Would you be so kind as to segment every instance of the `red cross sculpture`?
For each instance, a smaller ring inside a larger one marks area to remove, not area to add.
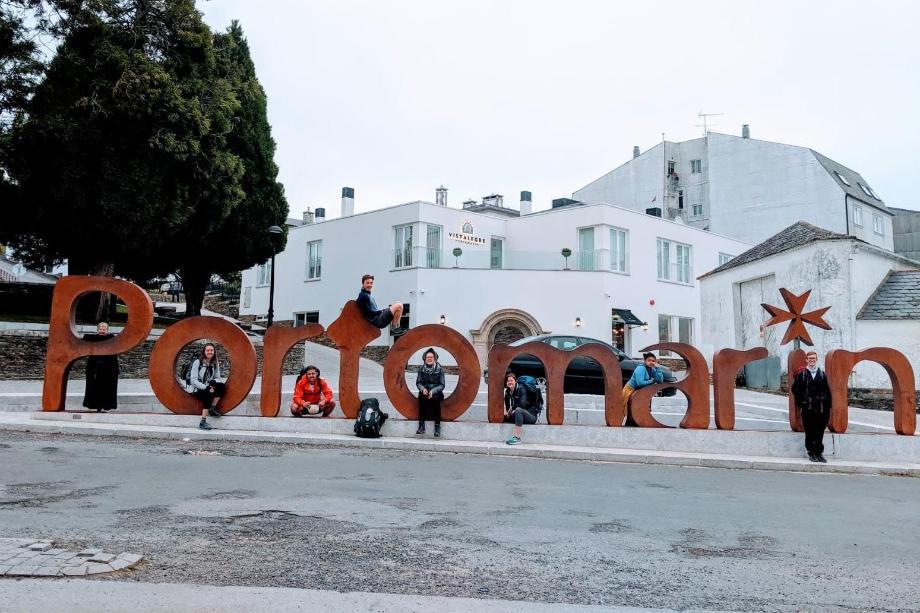
[[[823,315],[832,307],[825,307],[809,312],[803,312],[811,290],[806,291],[800,295],[795,295],[785,288],[780,288],[780,292],[789,310],[783,309],[763,303],[762,306],[772,317],[763,325],[767,327],[788,321],[790,322],[781,344],[784,345],[795,339],[799,339],[804,343],[810,346],[814,344],[805,326],[805,322],[828,331],[833,328],[824,320]]]

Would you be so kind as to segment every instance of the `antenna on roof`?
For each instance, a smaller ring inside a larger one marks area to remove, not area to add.
[[[704,113],[700,111],[697,116],[701,118],[702,122],[701,124],[696,124],[695,127],[703,127],[704,136],[708,135],[710,127],[714,127],[708,124],[708,117],[722,116],[725,113]]]

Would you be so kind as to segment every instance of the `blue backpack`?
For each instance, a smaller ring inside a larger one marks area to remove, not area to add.
[[[517,378],[517,384],[520,385],[526,389],[528,396],[528,403],[534,406],[538,412],[543,409],[544,401],[542,392],[535,378],[527,375],[523,375]]]

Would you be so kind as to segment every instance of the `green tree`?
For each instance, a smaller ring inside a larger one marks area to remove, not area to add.
[[[181,243],[194,249],[185,249],[185,258],[182,264],[182,277],[186,294],[187,314],[200,314],[205,289],[213,274],[225,276],[267,260],[272,254],[272,245],[268,231],[270,225],[285,226],[288,209],[282,186],[277,180],[278,169],[274,161],[275,145],[268,120],[266,95],[258,80],[248,44],[239,22],[233,22],[227,32],[214,35],[214,45],[217,58],[214,81],[228,85],[238,103],[230,123],[230,129],[226,136],[227,151],[239,160],[243,168],[240,183],[242,198],[233,202],[224,216],[212,217],[209,206],[201,210],[200,223],[191,223],[187,229],[189,235]],[[285,237],[274,248],[283,249]]]

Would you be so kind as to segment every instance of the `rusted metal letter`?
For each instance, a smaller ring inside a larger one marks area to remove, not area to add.
[[[714,412],[715,422],[718,429],[731,430],[735,428],[735,381],[738,371],[748,363],[766,358],[768,354],[767,348],[759,347],[747,350],[723,349],[717,351],[713,357],[713,371],[712,375],[714,394]]]
[[[149,295],[136,285],[127,281],[106,277],[76,275],[63,277],[57,281],[53,294],[42,401],[43,411],[64,411],[68,375],[73,363],[80,357],[92,355],[116,355],[126,352],[144,341],[151,331],[153,320],[153,305]],[[125,302],[128,312],[127,321],[122,332],[112,339],[94,343],[84,341],[76,336],[75,314],[79,297],[85,294],[98,291],[114,294]]]
[[[660,343],[642,349],[642,353],[655,350],[668,350],[678,354],[688,363],[687,377],[676,383],[669,383],[649,385],[638,390],[630,397],[629,412],[634,422],[641,427],[668,427],[656,420],[651,414],[651,401],[655,394],[668,387],[675,387],[686,395],[688,403],[686,414],[680,423],[680,428],[707,429],[710,421],[709,408],[709,377],[708,366],[702,354],[692,346],[681,343]]]
[[[832,396],[832,408],[828,427],[834,433],[844,433],[848,426],[848,376],[859,361],[872,361],[882,366],[891,379],[894,405],[894,427],[897,434],[912,436],[916,430],[916,400],[915,379],[911,365],[904,354],[892,348],[874,347],[855,352],[842,349],[831,350],[826,356],[825,365]]]
[[[324,331],[324,327],[320,324],[311,323],[293,328],[274,326],[269,327],[264,335],[260,411],[262,416],[269,417],[276,417],[280,410],[281,399],[282,367],[285,356],[298,342],[321,335]]]
[[[582,345],[571,351],[564,351],[538,341],[533,341],[520,346],[496,345],[490,350],[488,360],[489,369],[488,394],[488,417],[490,422],[499,423],[503,421],[504,374],[512,360],[518,355],[527,354],[534,355],[543,363],[547,382],[547,422],[552,425],[558,425],[564,423],[564,382],[565,372],[572,359],[579,356],[585,356],[598,362],[604,372],[605,394],[605,419],[608,426],[621,426],[625,418],[620,393],[622,386],[622,374],[616,355],[609,349],[602,345],[594,343]]]
[[[190,415],[199,414],[202,409],[201,401],[189,394],[180,386],[176,376],[176,361],[183,347],[190,342],[200,339],[210,339],[221,345],[232,358],[232,372],[227,379],[226,392],[216,407],[223,413],[228,413],[244,401],[254,384],[257,368],[256,353],[252,343],[241,329],[227,320],[210,316],[194,316],[171,325],[156,342],[150,356],[149,373],[150,383],[155,395],[166,408],[177,414]]]
[[[441,418],[445,421],[453,421],[468,410],[478,393],[481,375],[481,370],[476,353],[471,343],[456,331],[443,325],[435,324],[425,324],[412,329],[400,338],[389,351],[384,365],[384,382],[387,395],[398,412],[408,419],[418,419],[418,404],[417,395],[409,391],[406,381],[405,370],[408,361],[415,352],[429,346],[440,347],[448,351],[455,359],[459,368],[459,379],[455,391],[443,400],[441,410]]]
[[[791,430],[797,432],[804,432],[804,426],[800,409],[796,406],[794,396],[792,392],[792,385],[795,377],[799,370],[806,366],[806,351],[799,349],[790,352],[787,362],[788,406],[788,418]]]
[[[353,419],[357,417],[360,404],[358,389],[358,381],[361,350],[369,343],[380,336],[380,330],[368,322],[361,313],[357,303],[353,300],[346,303],[339,316],[327,329],[327,334],[337,345],[340,353],[339,396],[341,409],[347,418]]]

